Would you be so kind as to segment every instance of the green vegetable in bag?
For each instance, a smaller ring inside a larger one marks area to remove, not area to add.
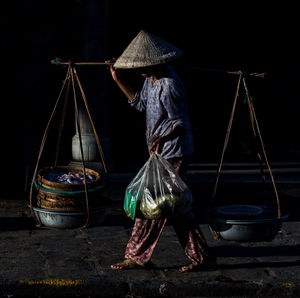
[[[133,194],[127,190],[125,191],[124,204],[124,208],[126,215],[132,219],[134,219],[136,214],[137,207],[139,203],[138,196],[138,194]]]

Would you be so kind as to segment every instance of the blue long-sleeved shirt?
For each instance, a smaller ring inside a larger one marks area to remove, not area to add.
[[[154,84],[152,84],[152,78],[146,78],[144,82],[142,90],[136,93],[134,99],[129,103],[139,111],[146,111],[146,137],[148,149],[157,137],[166,135],[177,125],[183,126],[185,128],[185,132],[184,136],[180,136],[172,140],[165,142],[160,154],[167,159],[175,157],[179,157],[188,156],[192,154],[194,150],[194,145],[187,108],[186,95],[185,89],[182,82],[172,67],[168,66],[168,71],[166,76],[156,80]]]

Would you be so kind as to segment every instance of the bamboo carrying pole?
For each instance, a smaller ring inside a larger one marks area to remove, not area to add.
[[[70,65],[83,66],[109,66],[114,64],[114,62],[66,62],[62,61],[62,59],[56,57],[55,59],[51,60],[51,63],[55,65],[66,66]],[[241,73],[241,71],[229,71],[221,69],[207,68],[195,66],[179,65],[178,64],[178,68],[195,71],[204,71],[213,72],[224,73],[234,75],[238,75],[238,77]],[[266,76],[266,73],[260,73],[255,72],[251,73],[246,74],[249,76],[263,78]]]
[[[101,62],[68,62],[64,62],[60,59],[58,58],[54,58],[56,59],[51,60],[51,64],[65,66],[71,65],[82,66],[107,66],[112,65],[115,63]]]

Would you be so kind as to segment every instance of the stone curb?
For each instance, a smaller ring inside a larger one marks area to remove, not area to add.
[[[249,282],[245,281],[239,282],[216,282],[202,281],[198,283],[188,283],[180,282],[176,283],[167,281],[134,283],[118,282],[105,279],[90,280],[86,281],[82,280],[54,280],[49,279],[45,280],[32,280],[16,282],[5,280],[0,281],[0,292],[3,297],[39,297],[112,297],[242,297],[300,297],[300,285],[290,283],[282,284],[275,286],[270,284]]]

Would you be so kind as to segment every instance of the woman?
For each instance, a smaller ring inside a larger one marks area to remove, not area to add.
[[[185,89],[174,69],[167,63],[181,56],[182,52],[175,47],[153,35],[142,30],[128,46],[120,57],[110,68],[113,79],[128,98],[130,105],[140,111],[146,111],[146,135],[149,152],[157,151],[171,163],[180,176],[184,178],[188,158],[193,152],[194,148],[187,108]],[[142,219],[136,218],[133,230],[125,251],[125,258],[123,262],[111,265],[112,269],[124,269],[144,267],[149,263],[155,247],[166,223],[168,218],[156,220]],[[216,258],[211,252],[196,221],[193,213],[172,219],[172,223],[181,244],[192,264],[181,267],[182,272],[212,267],[216,265]],[[136,92],[120,75],[117,69],[133,69],[134,67],[145,79],[142,90]]]

